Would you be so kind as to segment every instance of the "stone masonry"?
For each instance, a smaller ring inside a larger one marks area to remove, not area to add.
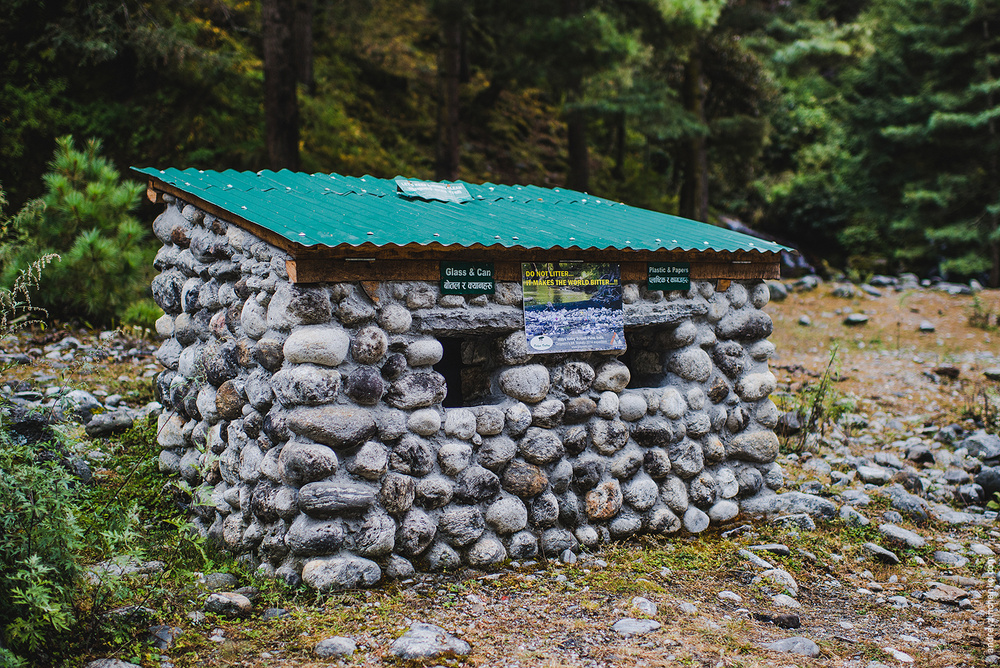
[[[372,585],[385,577],[406,577],[417,569],[489,568],[506,560],[556,556],[642,533],[696,532],[732,520],[783,483],[774,428],[779,413],[768,397],[776,382],[769,370],[771,319],[762,310],[770,295],[763,281],[734,281],[721,293],[712,282],[694,281],[690,292],[650,292],[635,284],[624,285],[628,352],[530,355],[523,336],[520,284],[498,282],[494,296],[441,296],[435,282],[290,284],[285,268],[287,254],[243,229],[167,195],[167,210],[154,221],[154,232],[164,245],[155,259],[154,297],[165,313],[156,326],[164,340],[156,356],[165,369],[157,378],[157,394],[166,408],[159,423],[160,469],[183,478],[195,491],[195,522],[199,529],[263,571],[323,590]],[[443,408],[447,381],[434,367],[442,361],[444,337],[461,339],[461,380],[467,407]]]

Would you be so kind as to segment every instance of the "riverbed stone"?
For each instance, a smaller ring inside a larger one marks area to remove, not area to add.
[[[329,367],[335,367],[341,364],[346,358],[350,344],[350,338],[347,332],[341,326],[325,324],[299,327],[294,330],[285,341],[282,348],[283,358],[293,364],[311,364]]]

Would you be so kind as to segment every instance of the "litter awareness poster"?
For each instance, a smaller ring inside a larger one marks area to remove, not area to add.
[[[625,349],[624,328],[620,266],[612,263],[530,262],[522,264],[522,278],[525,331],[529,350],[533,353],[558,353]]]

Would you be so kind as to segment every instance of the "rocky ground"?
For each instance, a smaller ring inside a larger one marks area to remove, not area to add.
[[[318,597],[244,575],[213,573],[174,584],[176,590],[149,609],[135,636],[152,635],[142,651],[107,648],[100,666],[122,666],[124,658],[149,666],[271,666],[436,664],[482,666],[853,666],[871,668],[882,665],[979,666],[997,662],[995,553],[1000,552],[1000,526],[987,504],[1000,489],[1000,349],[997,345],[1000,292],[969,293],[959,286],[919,286],[912,279],[861,286],[788,282],[771,290],[777,357],[771,363],[780,385],[774,399],[784,412],[781,462],[788,490],[814,494],[761,510],[769,519],[737,518],[731,525],[699,534],[615,544],[595,555],[566,554],[552,561],[513,563],[498,573],[462,572],[412,578],[371,589]],[[73,465],[99,483],[108,463],[105,437],[159,409],[151,397],[155,342],[117,333],[92,334],[51,328],[0,339],[0,362],[17,364],[0,378],[0,390],[28,431],[33,407],[46,406],[86,425]],[[164,566],[151,561],[137,577],[148,577]]]

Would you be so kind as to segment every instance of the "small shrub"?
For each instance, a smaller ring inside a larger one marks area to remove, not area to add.
[[[985,306],[977,294],[967,308],[967,316],[969,326],[984,330],[990,330],[995,329],[993,311]],[[999,316],[996,323],[1000,323],[1000,318]]]

